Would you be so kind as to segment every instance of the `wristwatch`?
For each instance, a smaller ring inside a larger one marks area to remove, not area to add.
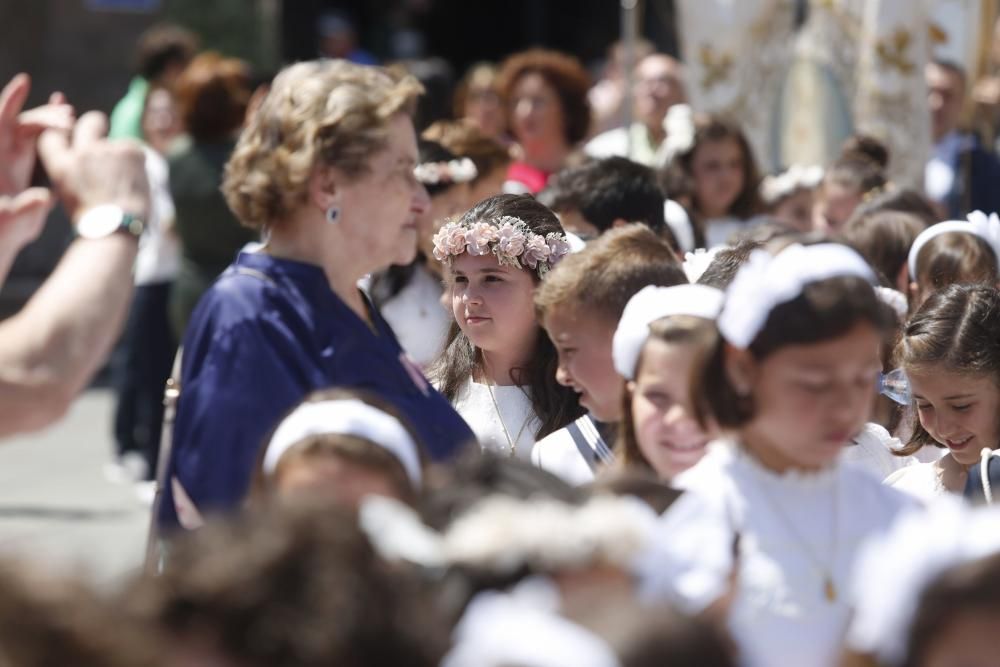
[[[107,237],[117,232],[127,233],[137,239],[141,236],[145,225],[144,220],[125,211],[120,207],[113,204],[105,204],[91,208],[82,214],[76,224],[76,231],[79,236],[86,239],[99,239]]]

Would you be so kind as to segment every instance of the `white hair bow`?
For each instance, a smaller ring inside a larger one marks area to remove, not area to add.
[[[736,348],[747,349],[763,328],[772,310],[780,304],[793,300],[801,294],[805,286],[814,282],[842,276],[856,276],[874,284],[875,276],[871,268],[857,252],[841,244],[826,243],[809,246],[791,245],[774,256],[763,250],[755,250],[738,272],[726,293],[725,304],[717,321],[719,330],[724,339]]]

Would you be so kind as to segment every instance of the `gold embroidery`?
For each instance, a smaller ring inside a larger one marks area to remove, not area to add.
[[[887,38],[877,41],[876,51],[882,64],[889,68],[894,68],[907,77],[914,72],[915,65],[908,55],[912,42],[912,37],[908,30],[899,28]]]
[[[705,71],[702,81],[702,86],[705,90],[709,90],[718,84],[723,83],[729,79],[733,63],[733,58],[731,54],[727,53],[716,54],[712,47],[706,44],[700,46],[699,58]]]

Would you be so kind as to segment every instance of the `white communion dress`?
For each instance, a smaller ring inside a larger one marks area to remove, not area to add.
[[[530,461],[536,438],[536,433],[541,424],[532,407],[527,387],[513,386],[491,386],[475,382],[470,379],[460,388],[453,401],[453,407],[471,427],[483,449],[492,451],[502,456],[515,456],[526,461]]]
[[[714,442],[703,460],[673,481],[686,492],[663,514],[661,544],[643,569],[642,590],[651,597],[665,597],[694,613],[728,594],[732,594],[727,623],[737,644],[740,664],[755,667],[794,665],[798,667],[827,667],[836,663],[851,611],[846,597],[859,548],[866,539],[887,529],[900,512],[913,504],[908,497],[880,484],[872,475],[848,463],[839,462],[819,472],[789,471],[781,475],[767,468],[733,442]]]

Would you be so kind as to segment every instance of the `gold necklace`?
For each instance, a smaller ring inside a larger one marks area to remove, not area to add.
[[[512,458],[516,456],[516,444],[519,440],[530,418],[530,414],[526,417],[519,430],[516,437],[512,440],[502,415],[498,403],[494,394],[492,382],[487,378],[486,386],[504,434],[508,442],[509,448],[509,456]]]
[[[826,565],[816,555],[808,541],[803,538],[796,528],[793,522],[779,509],[780,505],[772,498],[763,481],[757,485],[770,508],[773,514],[777,516],[784,525],[786,532],[798,542],[802,552],[807,556],[819,573],[823,581],[823,592],[826,599],[830,604],[837,601],[837,591],[833,576],[833,569],[836,558],[838,530],[838,494],[839,480],[835,477],[833,486],[831,516],[832,515],[830,558],[830,562]],[[753,455],[745,452],[746,457]],[[757,463],[751,461],[751,466]]]

